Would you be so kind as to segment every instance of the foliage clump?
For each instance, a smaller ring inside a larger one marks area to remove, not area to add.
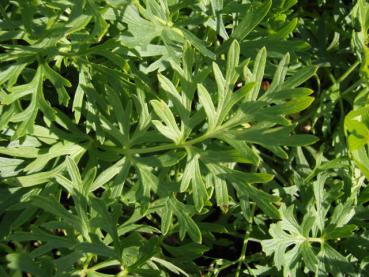
[[[347,3],[341,0],[330,1],[264,0],[256,1],[188,0],[57,0],[4,0],[0,5],[0,276],[111,276],[299,276],[313,273],[320,276],[366,276],[369,252],[367,215],[369,166],[368,57],[369,4],[364,0]]]

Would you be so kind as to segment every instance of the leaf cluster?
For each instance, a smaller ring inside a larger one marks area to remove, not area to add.
[[[4,0],[0,7],[0,276],[19,276],[24,273],[34,276],[251,276],[273,275],[296,276],[312,273],[321,276],[365,276],[368,246],[366,217],[369,136],[367,74],[369,4],[364,0],[349,5],[340,0],[332,7],[328,1],[318,1],[316,6],[308,1],[286,0],[271,1],[171,0],[40,0],[34,1]],[[317,40],[323,29],[327,34],[327,40]]]

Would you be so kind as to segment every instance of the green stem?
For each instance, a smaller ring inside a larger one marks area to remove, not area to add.
[[[126,150],[128,151],[126,152],[132,154],[130,155],[139,154],[145,154],[149,153],[162,151],[167,150],[176,149],[180,147],[180,145],[177,145],[173,143],[168,143],[170,144],[166,144],[152,147],[143,148],[131,149]]]
[[[344,81],[356,68],[360,63],[360,61],[356,61],[352,66],[351,64],[351,67],[347,70],[346,71],[337,81],[340,83]]]
[[[128,276],[128,272],[129,273],[127,269],[122,270],[119,274],[118,272],[117,277],[124,277]]]
[[[85,260],[83,267],[85,271],[88,270],[88,267],[90,263],[94,256],[94,254],[92,254],[88,253],[86,258],[86,262]]]
[[[217,274],[218,274],[222,271],[236,264],[237,263],[237,259],[236,261],[232,261],[227,264],[220,267],[221,268],[216,268],[213,273],[213,275],[211,275],[210,275],[210,271],[209,274],[208,276],[217,276]]]
[[[132,155],[137,154],[145,154],[149,153],[162,151],[174,149],[190,147],[191,146],[198,143],[203,142],[203,141],[216,136],[218,133],[223,132],[225,128],[220,128],[200,136],[194,139],[178,144],[171,143],[152,147],[145,148],[127,149],[125,152],[123,149],[123,153]]]
[[[100,269],[103,268],[107,267],[112,266],[120,265],[119,261],[115,260],[107,260],[109,261],[105,261],[97,264],[89,268],[88,267],[88,271],[95,271]]]
[[[342,98],[343,98],[348,94],[350,93],[355,89],[360,86],[361,86],[362,82],[362,80],[359,80],[357,81],[344,91],[341,93],[339,97]]]
[[[235,277],[239,277],[241,270],[242,263],[245,261],[247,245],[248,243],[249,232],[247,231],[246,231],[244,236],[243,243],[241,251],[241,254],[238,260],[237,268],[236,270]],[[250,274],[252,274],[249,269],[248,267],[249,273]]]
[[[324,243],[324,239],[323,238],[319,238],[307,237],[309,238],[305,238],[310,242],[316,242],[322,244]]]
[[[242,264],[245,262],[247,269],[250,275],[255,276],[252,272],[247,262],[245,261],[246,257],[246,252],[247,246],[249,239],[250,234],[252,230],[253,218],[255,211],[256,205],[254,205],[253,204],[251,213],[252,215],[250,222],[250,227],[249,229],[245,231],[245,234],[243,239],[243,243],[240,256],[237,262],[238,262],[237,268],[236,270],[235,277],[239,277],[241,270]]]

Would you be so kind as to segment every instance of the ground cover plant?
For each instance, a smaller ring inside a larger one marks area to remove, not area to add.
[[[364,0],[351,1],[335,0],[252,0],[2,0],[0,8],[0,276],[326,276],[367,276],[369,258],[368,189],[369,167],[369,104],[368,100],[369,64],[369,3]]]

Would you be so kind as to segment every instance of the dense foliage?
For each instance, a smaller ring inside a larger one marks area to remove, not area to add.
[[[369,47],[369,3],[364,0],[350,1],[334,0],[52,0],[1,0],[0,5],[0,276],[209,276],[367,276],[369,256],[369,189],[367,181],[369,177]]]

